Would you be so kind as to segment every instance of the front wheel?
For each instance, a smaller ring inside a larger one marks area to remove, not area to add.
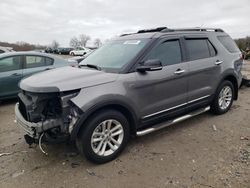
[[[225,113],[229,110],[232,105],[234,98],[235,93],[234,88],[232,82],[226,80],[221,83],[216,92],[215,97],[211,105],[211,111],[215,114],[216,114],[220,115]]]
[[[124,149],[129,138],[129,125],[127,120],[125,116],[121,113],[117,111],[113,110],[104,110],[94,114],[86,123],[81,133],[77,139],[77,146],[79,151],[85,155],[87,159],[91,161],[99,164],[108,162],[116,158],[122,151]]]

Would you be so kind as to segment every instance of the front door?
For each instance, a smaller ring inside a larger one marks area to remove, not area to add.
[[[151,59],[159,59],[163,66],[162,70],[154,71],[149,71],[143,74],[144,73],[136,72],[137,80],[135,87],[137,89],[139,106],[142,118],[142,121],[146,120],[145,121],[156,118],[159,118],[159,116],[165,116],[169,113],[179,109],[183,109],[186,104],[187,100],[187,79],[186,77],[188,69],[187,63],[183,62],[181,43],[179,38],[173,38],[169,39],[164,39],[159,42],[144,59],[144,61]]]
[[[7,57],[0,59],[0,98],[10,97],[15,95],[18,93],[19,89],[18,84],[21,79],[22,79],[23,73],[21,58],[23,57],[19,56],[13,56],[11,57]]]

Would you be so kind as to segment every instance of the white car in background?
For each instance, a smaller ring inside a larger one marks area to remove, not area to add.
[[[90,52],[91,50],[87,48],[83,47],[78,47],[74,50],[70,51],[70,55],[75,56],[82,56]]]
[[[9,47],[6,47],[0,46],[0,54],[3,53],[10,52],[14,52],[13,48]]]

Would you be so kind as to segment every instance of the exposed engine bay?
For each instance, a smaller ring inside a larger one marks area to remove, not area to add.
[[[80,109],[75,106],[70,100],[78,94],[80,90],[75,90],[71,91],[62,92],[44,93],[35,93],[24,91],[18,94],[19,101],[18,108],[21,115],[25,121],[29,122],[30,126],[25,128],[32,131],[27,131],[28,133],[25,137],[27,143],[30,144],[36,142],[40,139],[41,135],[43,135],[45,141],[52,142],[58,142],[65,141],[65,139],[68,139],[73,126],[79,118],[81,113],[82,113]]]

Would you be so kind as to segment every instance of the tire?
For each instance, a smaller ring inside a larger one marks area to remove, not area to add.
[[[73,52],[69,55],[74,56],[75,56],[75,54]]]
[[[220,115],[226,113],[231,107],[234,99],[235,93],[234,87],[231,81],[225,80],[219,86],[217,90],[214,98],[211,104],[211,112],[217,115]]]
[[[103,110],[96,113],[91,116],[84,125],[85,126],[78,137],[76,141],[76,145],[79,151],[84,154],[87,159],[95,163],[100,164],[108,162],[114,159],[122,152],[126,145],[128,141],[129,137],[129,126],[128,121],[124,115],[118,111],[112,110],[106,109],[108,110]],[[116,136],[114,135],[111,134],[117,134]]]

